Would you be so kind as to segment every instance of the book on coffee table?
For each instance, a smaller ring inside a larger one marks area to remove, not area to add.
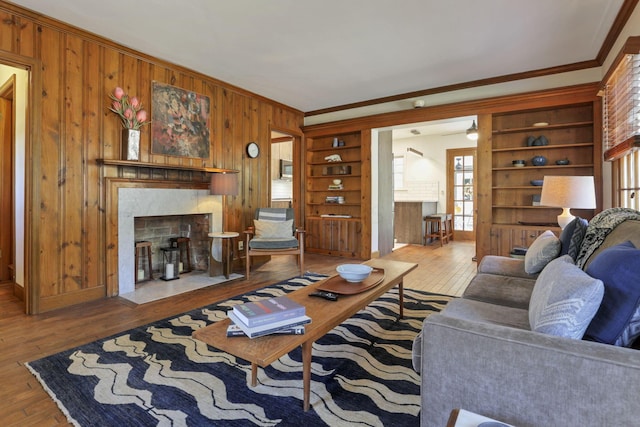
[[[237,305],[233,307],[233,312],[247,327],[254,327],[297,317],[304,316],[306,313],[305,307],[293,301],[284,295],[279,297],[271,298]]]
[[[299,325],[301,326],[288,327],[272,332],[272,334],[289,335],[303,335],[305,332],[305,325]],[[231,322],[227,329],[227,337],[245,337],[247,336],[243,330],[237,325]]]
[[[311,322],[311,318],[305,315],[274,322],[267,324],[251,327],[243,323],[243,321],[238,318],[233,310],[229,310],[227,314],[230,320],[236,325],[250,338],[255,338],[275,333],[280,330],[287,329],[307,324]]]

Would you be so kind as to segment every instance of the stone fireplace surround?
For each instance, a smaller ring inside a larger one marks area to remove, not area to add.
[[[222,231],[222,196],[212,196],[207,189],[171,188],[147,188],[120,186],[117,190],[117,203],[118,217],[117,221],[118,249],[118,295],[134,292],[135,288],[134,274],[135,270],[133,253],[135,245],[134,217],[174,215],[205,214],[211,215],[209,221],[212,232]]]

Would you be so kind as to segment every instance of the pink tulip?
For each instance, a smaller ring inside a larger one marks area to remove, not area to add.
[[[146,121],[147,117],[147,113],[145,110],[141,110],[136,114],[136,118],[138,122],[142,123]]]
[[[130,99],[130,103],[133,108],[136,109],[140,106],[140,102],[138,98],[134,96]]]
[[[114,110],[119,111],[120,111],[122,107],[121,103],[117,101],[113,101],[112,106]]]
[[[124,90],[120,87],[116,87],[114,90],[113,94],[115,98],[119,100],[122,99],[122,98],[124,94]]]
[[[127,108],[124,112],[124,117],[128,119],[132,119],[134,116],[133,110],[131,108]]]

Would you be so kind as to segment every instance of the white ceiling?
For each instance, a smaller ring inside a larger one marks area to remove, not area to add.
[[[193,0],[183,1],[151,0],[12,0],[17,4],[97,34],[148,54],[189,68],[306,112],[330,107],[460,83],[595,59],[624,0],[294,0]]]

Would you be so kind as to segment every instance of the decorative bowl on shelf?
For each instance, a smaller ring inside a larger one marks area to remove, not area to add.
[[[524,167],[526,163],[526,161],[524,160],[513,160],[512,163],[513,166],[516,167]]]
[[[535,179],[537,180],[532,180],[530,181],[531,185],[536,186],[542,186],[543,184],[543,180],[541,179]]]
[[[567,159],[569,158],[565,158],[565,159],[556,160],[555,164],[556,163],[558,165],[567,165],[571,162]]]
[[[348,282],[354,283],[358,283],[368,278],[373,270],[373,268],[369,266],[362,264],[340,264],[336,269],[339,275]]]
[[[334,185],[340,185],[342,182],[342,180],[340,179],[334,179],[333,182]]]

